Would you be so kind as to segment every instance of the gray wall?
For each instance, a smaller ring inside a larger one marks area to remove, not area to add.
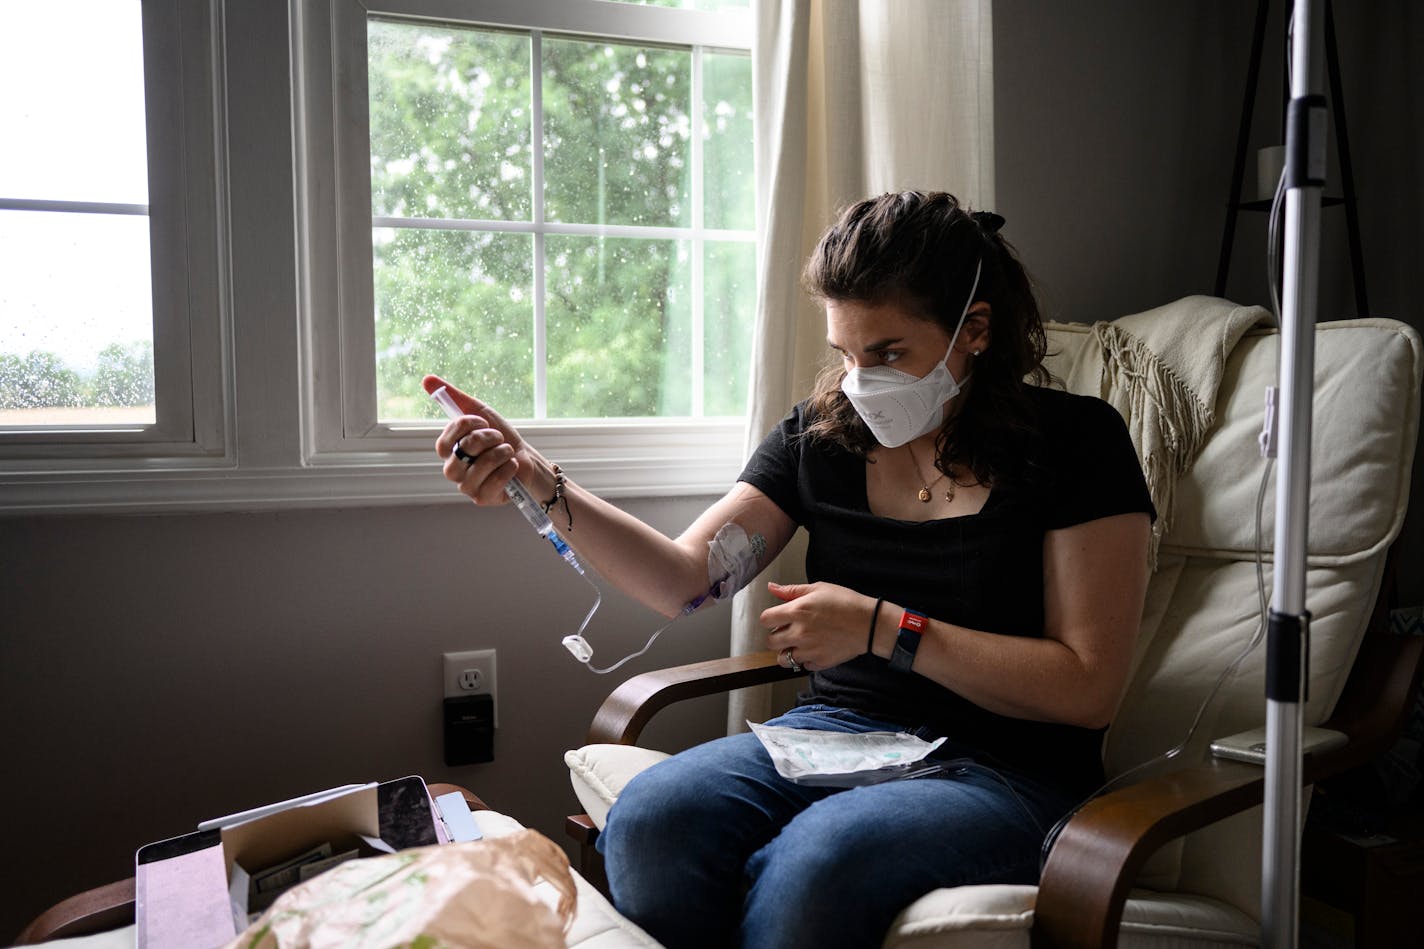
[[[126,517],[78,515],[0,519],[0,746],[6,777],[0,784],[0,813],[8,816],[6,859],[0,875],[0,940],[52,901],[79,889],[128,875],[135,845],[186,831],[203,818],[347,781],[412,773],[465,784],[501,809],[560,840],[562,817],[574,807],[560,753],[579,744],[597,705],[614,683],[574,665],[555,641],[581,617],[587,597],[511,512],[482,512],[461,506]],[[1086,321],[1142,310],[1188,293],[1210,291],[1215,272],[1250,26],[1249,6],[1225,1],[1175,4],[1112,0],[1070,4],[995,0],[997,179],[1007,231],[1039,278],[1052,316]],[[1405,288],[1419,263],[1424,195],[1411,174],[1424,157],[1424,116],[1420,100],[1421,12],[1406,0],[1339,7],[1341,42],[1373,309],[1421,325],[1420,309]],[[440,760],[439,654],[447,649],[498,648],[501,718],[494,764],[448,769]],[[694,616],[621,673],[709,657],[726,650],[726,610]],[[658,618],[624,598],[610,595],[589,636],[603,658],[638,647]],[[653,744],[709,737],[722,726],[725,704],[708,700],[653,727]],[[1242,222],[1230,296],[1245,303],[1263,300],[1257,222]],[[1352,316],[1338,219],[1328,234],[1322,316]],[[681,529],[708,498],[627,502],[626,508],[669,533]],[[1423,600],[1418,502],[1406,558],[1410,603]],[[1263,71],[1263,104],[1273,75]]]
[[[1256,5],[1223,1],[1178,3],[1108,0],[1067,4],[1031,0],[994,0],[996,179],[1005,230],[1038,280],[1050,317],[1086,322],[1142,311],[1188,294],[1213,293]],[[1424,6],[1410,0],[1379,0],[1369,3],[1334,5],[1371,315],[1399,319],[1424,332],[1424,311],[1414,285],[1424,262],[1424,191],[1417,174],[1424,165]],[[1285,3],[1276,2],[1269,22],[1244,189],[1254,192],[1255,148],[1280,142]],[[1343,210],[1334,207],[1323,215],[1319,319],[1330,320],[1356,317]],[[1237,302],[1269,305],[1265,268],[1265,214],[1240,215],[1226,296]],[[1424,463],[1415,463],[1410,515],[1397,549],[1402,603],[1424,603]],[[1341,193],[1332,136],[1329,194]]]
[[[609,676],[593,675],[570,658],[557,640],[577,627],[593,596],[511,510],[481,511],[465,504],[422,507],[173,516],[40,517],[0,520],[0,601],[4,606],[0,651],[0,744],[5,755],[0,810],[7,818],[0,943],[51,902],[78,890],[131,875],[135,846],[190,831],[199,820],[343,783],[413,774],[464,784],[497,808],[562,841],[562,817],[578,811],[561,758],[564,750],[580,746],[599,703],[629,673],[726,654],[728,610],[724,607],[687,618],[661,637],[653,651]],[[486,647],[498,649],[499,722],[493,763],[454,768],[443,765],[440,728],[442,651]],[[663,619],[619,594],[609,593],[587,633],[601,665],[639,648]],[[725,726],[725,702],[707,701],[655,720],[648,739],[672,744],[711,738]],[[677,532],[711,499],[629,503],[628,509],[664,531]]]

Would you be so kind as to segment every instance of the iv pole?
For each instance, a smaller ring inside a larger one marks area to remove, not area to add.
[[[1309,636],[1309,615],[1305,607],[1305,560],[1307,540],[1314,353],[1322,195],[1325,180],[1327,111],[1313,41],[1320,33],[1324,0],[1295,0],[1291,44],[1291,98],[1287,112],[1285,224],[1283,271],[1279,453],[1275,513],[1273,590],[1269,619],[1266,669],[1267,727],[1263,836],[1262,946],[1291,949],[1298,944],[1300,814],[1302,809],[1302,716]]]

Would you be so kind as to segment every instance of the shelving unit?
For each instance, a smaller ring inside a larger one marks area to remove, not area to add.
[[[1330,103],[1330,115],[1340,167],[1340,174],[1343,196],[1322,198],[1324,207],[1343,206],[1347,225],[1353,286],[1358,317],[1368,317],[1369,313],[1358,212],[1349,147],[1344,99],[1341,82],[1332,4],[1327,0],[1325,7],[1325,47]],[[1225,224],[1214,292],[1219,297],[1225,296],[1239,211],[1270,212],[1270,200],[1242,201],[1242,186],[1259,81],[1270,0],[1258,0],[1253,33],[1252,50],[1247,75]]]

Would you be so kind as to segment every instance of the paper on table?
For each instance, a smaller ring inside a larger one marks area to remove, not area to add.
[[[876,774],[892,777],[910,771],[909,766],[921,761],[945,741],[943,737],[929,743],[908,733],[876,732],[854,734],[756,724],[749,721],[748,725],[769,753],[778,773],[787,779],[804,783],[829,783],[823,779],[850,778],[846,783],[870,783],[852,779],[856,774],[869,779]]]

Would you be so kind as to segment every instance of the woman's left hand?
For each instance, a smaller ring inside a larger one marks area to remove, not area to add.
[[[838,665],[864,653],[874,599],[838,585],[817,582],[808,584],[783,585],[768,582],[768,590],[783,602],[762,612],[760,622],[770,630],[768,641],[770,647],[780,652],[791,649],[790,658],[808,670],[820,670]]]

